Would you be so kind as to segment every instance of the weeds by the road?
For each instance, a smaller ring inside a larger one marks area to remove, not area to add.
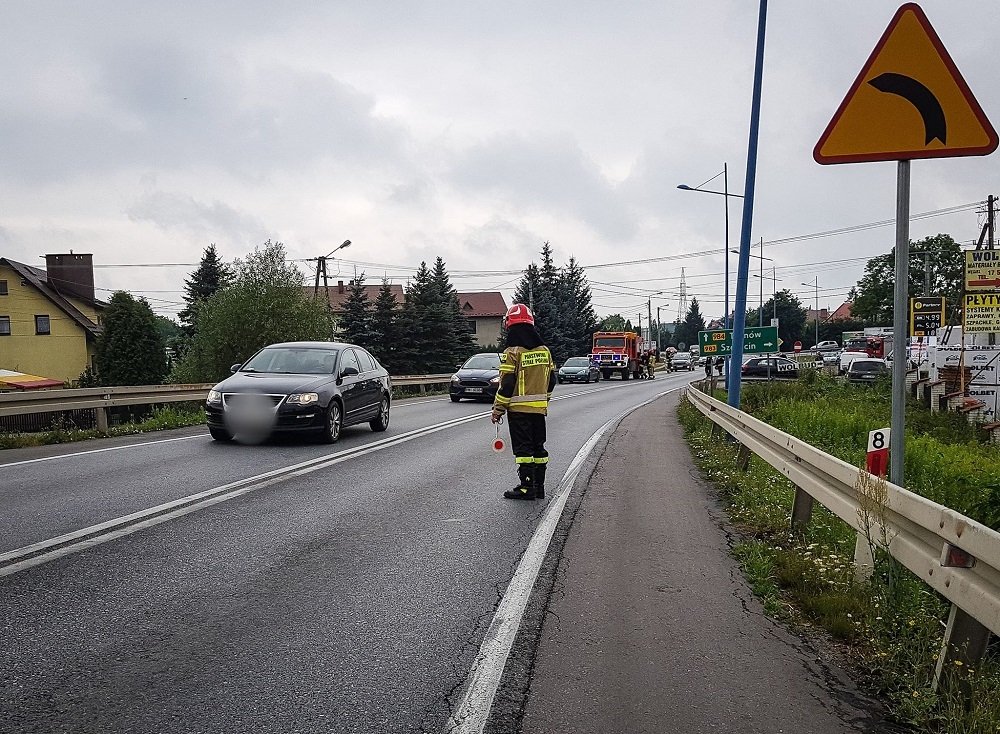
[[[28,433],[0,433],[0,449],[19,448],[74,442],[110,436],[119,436],[186,427],[205,423],[204,410],[200,407],[166,406],[154,408],[149,416],[140,420],[110,426],[106,434],[94,429],[81,429],[56,425],[49,431]]]
[[[711,422],[684,400],[678,413],[699,468],[718,487],[740,539],[733,550],[767,614],[801,628],[822,627],[846,649],[864,686],[880,696],[897,719],[922,731],[970,734],[1000,731],[1000,651],[994,649],[979,671],[957,669],[946,685],[934,691],[933,680],[949,605],[907,570],[882,554],[868,583],[856,581],[853,557],[857,532],[817,503],[810,526],[802,534],[790,531],[790,512],[795,488],[787,479],[755,456],[744,472],[739,465],[736,446],[711,435]],[[830,386],[822,379],[813,384],[744,386],[745,404],[756,416],[821,448],[856,463],[862,463],[868,430],[889,424],[871,391]],[[919,448],[907,451],[907,476],[926,482],[932,462],[922,457],[911,462],[908,455],[925,450],[935,431],[935,449],[946,453],[984,449],[961,425],[936,424],[923,427],[915,420]],[[973,688],[972,706],[967,706],[957,689],[965,683]],[[877,506],[877,489],[870,494]]]

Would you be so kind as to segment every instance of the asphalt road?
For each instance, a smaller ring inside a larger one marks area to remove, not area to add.
[[[97,443],[2,452],[0,465],[0,732],[440,732],[455,704],[490,620],[546,504],[503,501],[500,494],[516,480],[512,457],[494,453],[487,405],[430,398],[396,403],[386,434],[354,426],[332,447],[301,440],[277,440],[254,446],[213,443],[201,428]],[[654,380],[558,386],[549,421],[550,476],[554,487],[579,449],[609,418],[693,377],[687,372]],[[143,524],[118,532],[101,525],[158,507]],[[48,548],[47,541],[86,528],[87,536]],[[20,568],[18,548],[40,544]]]

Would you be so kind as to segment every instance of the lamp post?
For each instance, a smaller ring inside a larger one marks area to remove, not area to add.
[[[651,336],[653,336],[651,300],[655,296],[661,295],[664,291],[661,290],[650,294],[647,300],[648,319],[648,323]],[[660,306],[658,306],[657,311],[656,331],[653,340],[656,345],[656,351],[659,352],[659,312]]]
[[[752,277],[757,277],[761,279],[761,281],[759,315],[759,326],[763,327],[763,313],[762,309],[763,303],[763,264],[765,260],[773,263],[773,259],[760,256],[751,254],[750,252],[749,257],[759,259],[761,262],[761,270],[760,275],[755,275]],[[734,249],[732,252],[737,254],[740,252]],[[760,245],[762,252],[763,243],[762,239]]]
[[[328,290],[328,276],[326,264],[327,259],[331,258],[334,253],[351,245],[351,241],[347,239],[327,255],[309,259],[309,261],[317,261],[316,269],[314,291],[314,296],[318,294],[320,280],[321,274],[324,282],[324,288]]]
[[[772,279],[772,295],[773,315],[773,319],[777,320],[776,286],[777,279],[776,276],[776,268],[772,263],[772,274],[770,277],[761,275],[753,274],[753,277],[761,279],[762,285],[765,278],[766,279]],[[763,324],[761,321],[761,327]]]
[[[814,348],[819,344],[819,320],[820,312],[819,314],[818,289],[818,275],[816,275],[814,284],[806,283],[802,283],[803,286],[815,285],[815,310],[814,314],[815,318],[815,339]]]
[[[724,180],[724,190],[721,192],[700,188],[717,178],[719,174],[706,181],[698,186],[693,187],[683,184],[677,186],[678,189],[720,195],[725,197],[725,274],[724,299],[724,329],[730,329],[729,317],[730,313],[729,300],[729,285],[730,281],[729,268],[729,211],[728,200],[732,197],[744,199],[743,195],[728,192],[728,172],[727,163],[724,163],[724,168],[722,173]],[[726,357],[726,374],[727,388],[731,372],[730,365],[730,358]]]

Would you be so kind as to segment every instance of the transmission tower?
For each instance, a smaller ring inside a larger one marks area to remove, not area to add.
[[[677,324],[683,322],[687,314],[688,308],[687,290],[685,274],[685,270],[682,266],[680,279],[677,320]]]

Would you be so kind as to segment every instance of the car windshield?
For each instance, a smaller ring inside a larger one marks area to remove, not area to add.
[[[624,348],[625,344],[625,340],[622,336],[618,338],[599,338],[595,339],[594,346],[596,348]]]
[[[589,363],[587,358],[583,357],[568,358],[564,364],[564,367],[579,367],[577,368],[587,367]]]
[[[880,362],[868,362],[854,361],[850,367],[850,371],[855,372],[880,372],[885,370],[886,366]]]
[[[494,370],[499,369],[500,359],[498,355],[476,355],[472,357],[463,365],[463,369]]]
[[[337,361],[338,349],[274,347],[264,349],[242,365],[240,372],[251,372],[291,374],[332,374]]]

